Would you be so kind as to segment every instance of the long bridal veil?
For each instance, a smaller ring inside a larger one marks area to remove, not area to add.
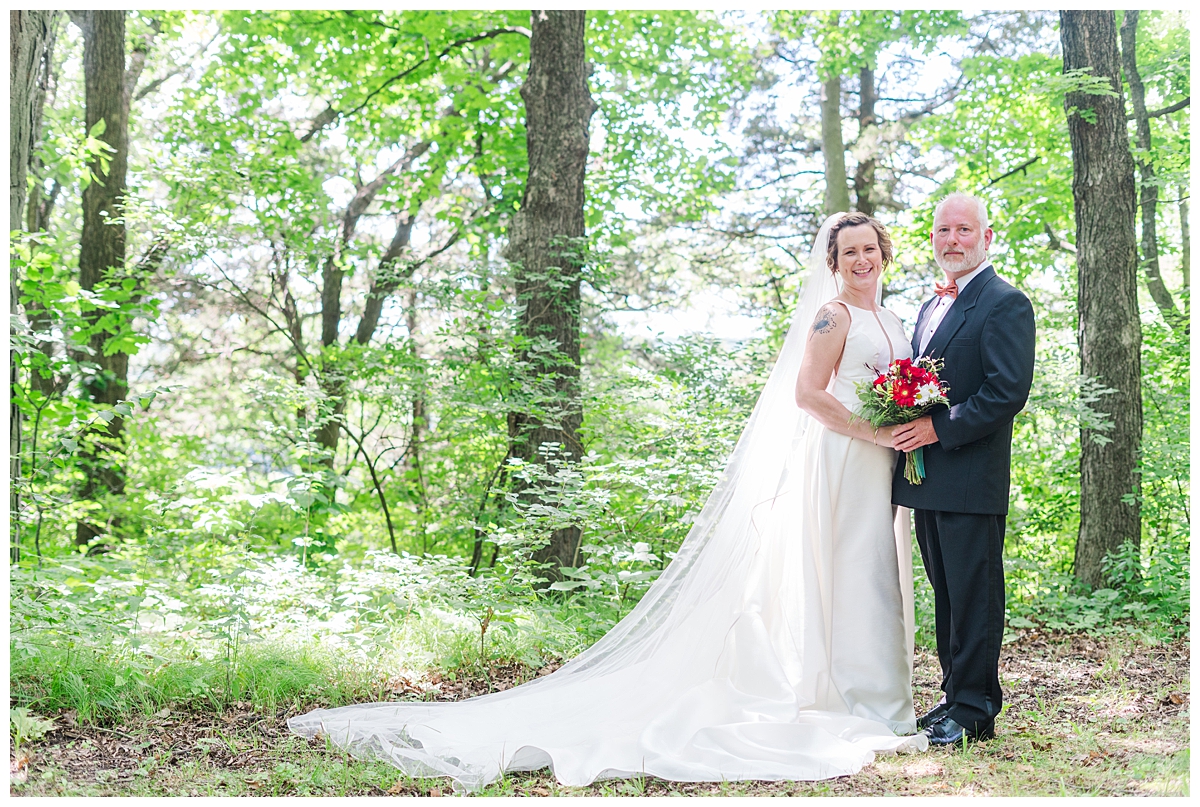
[[[453,703],[377,703],[314,711],[288,720],[289,729],[308,738],[320,734],[357,756],[384,759],[413,776],[450,776],[461,788],[478,789],[507,772],[551,766],[560,783],[583,786],[597,779],[647,774],[678,781],[820,779],[857,772],[877,752],[923,750],[925,737],[898,737],[879,720],[822,707],[824,700],[811,694],[829,686],[821,659],[829,657],[829,632],[805,630],[804,624],[830,615],[802,613],[807,576],[782,572],[801,568],[808,550],[794,534],[794,512],[783,518],[772,505],[798,473],[787,464],[810,419],[795,405],[794,386],[804,353],[808,326],[837,289],[824,259],[832,216],[822,226],[812,248],[799,302],[783,347],[724,472],[672,562],[630,613],[590,648],[552,674],[512,689]],[[911,569],[906,582],[905,625],[912,650]],[[906,525],[897,531],[898,553],[909,551]],[[901,557],[901,578],[910,558]]]

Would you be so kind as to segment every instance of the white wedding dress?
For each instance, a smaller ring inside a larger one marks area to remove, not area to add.
[[[915,732],[911,687],[913,625],[911,559],[906,510],[894,522],[890,496],[894,451],[829,431],[798,410],[793,391],[810,324],[820,306],[837,292],[823,261],[827,221],[814,247],[810,274],[784,347],[724,474],[675,558],[633,611],[589,649],[552,674],[510,690],[452,703],[378,703],[317,710],[288,720],[290,730],[307,737],[321,734],[358,757],[384,759],[413,776],[450,776],[459,788],[478,790],[504,773],[550,767],[561,784],[580,786],[605,778],[651,775],[674,781],[815,780],[856,773],[879,752],[924,751],[928,740]],[[853,309],[844,355],[828,390],[853,412],[857,407],[855,384],[894,357],[910,356],[910,345],[893,313]]]

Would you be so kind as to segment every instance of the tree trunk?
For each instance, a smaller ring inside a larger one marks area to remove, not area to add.
[[[589,143],[589,121],[596,107],[586,83],[592,69],[585,59],[585,11],[533,11],[529,74],[520,92],[526,107],[528,175],[521,209],[514,215],[504,256],[514,265],[517,299],[521,309],[517,327],[525,345],[519,355],[534,377],[529,383],[549,382],[554,391],[550,401],[539,401],[538,412],[515,411],[508,414],[508,432],[512,456],[535,462],[542,443],[558,443],[568,457],[577,461],[583,452],[578,433],[582,420],[580,401],[580,276],[585,251],[584,182]],[[574,526],[554,531],[549,544],[535,556],[538,560],[551,562],[554,567],[577,565],[580,529]]]
[[[111,270],[120,271],[124,268],[126,231],[123,219],[128,152],[128,105],[125,99],[125,11],[95,10],[73,13],[84,34],[85,119],[88,132],[102,119],[106,126],[98,138],[112,147],[107,173],[98,159],[87,165],[94,177],[85,189],[82,198],[83,218],[79,262],[81,287],[91,291]],[[105,357],[103,348],[109,336],[102,332],[91,337],[92,360],[98,367],[96,374],[84,382],[92,402],[109,408],[127,396],[128,354],[117,352]],[[94,445],[83,452],[82,461],[85,479],[81,497],[93,501],[100,493],[123,494],[125,481],[121,463]],[[119,452],[124,420],[117,415],[107,426],[107,450]],[[102,532],[100,526],[81,520],[76,529],[76,544],[86,545]],[[91,316],[97,320],[104,311],[97,311]]]
[[[875,111],[876,93],[873,68],[865,67],[860,69],[860,96],[858,146],[858,163],[854,179],[855,197],[855,209],[869,216],[874,216],[876,207],[873,197],[876,164],[875,153],[875,144],[869,141],[874,134],[873,128],[876,124]]]
[[[1113,422],[1108,432],[1082,431],[1080,526],[1075,555],[1075,576],[1090,587],[1104,584],[1101,559],[1127,541],[1140,545],[1140,506],[1130,495],[1138,493],[1136,473],[1142,428],[1140,353],[1141,334],[1137,296],[1137,250],[1134,220],[1136,186],[1125,120],[1115,19],[1113,11],[1061,11],[1061,35],[1065,72],[1090,68],[1090,75],[1109,79],[1116,97],[1073,92],[1066,95],[1065,104],[1074,162],[1073,191],[1075,208],[1078,286],[1078,336],[1082,374],[1114,390],[1094,406]]]
[[[416,511],[424,545],[427,534],[425,530],[428,511],[428,504],[423,476],[423,447],[427,422],[426,398],[419,382],[411,400],[411,437],[403,467],[403,473],[407,486],[407,494]],[[410,289],[407,296],[406,307],[406,325],[408,333],[408,347],[411,361],[416,362],[420,360],[420,350],[416,339],[417,317],[417,293],[415,289]]]
[[[1157,244],[1156,217],[1158,198],[1158,187],[1151,158],[1152,143],[1149,117],[1146,109],[1144,88],[1137,65],[1136,54],[1137,29],[1140,11],[1133,10],[1125,12],[1120,31],[1123,67],[1129,86],[1135,121],[1138,148],[1141,153],[1137,161],[1141,181],[1140,196],[1142,261],[1150,294],[1169,326],[1177,330],[1186,324],[1175,305],[1171,294],[1165,285],[1161,276]]]
[[[388,297],[395,292],[401,282],[410,279],[415,267],[411,264],[397,272],[394,265],[409,246],[412,229],[416,218],[415,214],[400,217],[397,227],[387,251],[380,260],[376,276],[371,282],[361,319],[356,330],[355,341],[361,345],[367,345],[373,336],[381,316],[383,307]]]
[[[1180,267],[1182,275],[1182,286],[1184,290],[1190,293],[1190,240],[1189,209],[1185,188],[1180,187],[1179,192],[1180,197],[1179,208],[1181,239],[1181,256]],[[1187,299],[1185,295],[1185,308]]]
[[[836,74],[822,83],[821,105],[822,149],[824,159],[825,189],[825,215],[849,211],[850,203],[845,162],[845,148],[842,132],[841,103],[841,76]]]
[[[340,302],[344,277],[342,257],[349,247],[359,221],[392,176],[398,171],[405,170],[431,147],[431,141],[422,141],[409,149],[390,166],[382,171],[370,182],[359,185],[343,216],[340,235],[333,254],[327,256],[322,269],[321,318],[322,326],[321,343],[323,350],[338,345],[342,313]],[[326,464],[332,467],[340,436],[342,415],[346,407],[347,380],[342,369],[322,357],[320,383],[326,398],[333,402],[333,418],[325,422],[318,431],[318,443],[327,451]],[[356,337],[359,344],[366,344],[374,331],[386,294],[377,294],[379,290],[373,282],[367,301],[367,310],[360,322]],[[381,270],[393,263],[408,242],[413,216],[401,221],[391,246],[381,262]]]
[[[32,153],[40,137],[41,119],[56,32],[57,11],[33,10],[11,10],[10,15],[10,232],[21,229],[27,193],[27,175]],[[19,483],[21,471],[21,412],[15,403],[18,378],[14,327],[19,315],[18,279],[15,266],[10,261],[10,525],[13,532],[12,562],[20,561],[19,526]]]
[[[39,140],[43,107],[56,35],[58,11],[15,11],[10,11],[10,231],[21,229],[27,194],[26,179],[32,153]]]

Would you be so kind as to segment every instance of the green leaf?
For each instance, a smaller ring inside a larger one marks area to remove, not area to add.
[[[10,732],[14,738],[14,745],[18,747],[26,741],[40,739],[47,733],[55,728],[55,721],[40,718],[25,707],[12,707],[10,711]]]
[[[556,581],[549,586],[550,590],[561,591],[569,591],[587,585],[587,583],[583,581]]]

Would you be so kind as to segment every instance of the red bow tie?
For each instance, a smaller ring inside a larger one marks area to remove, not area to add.
[[[949,296],[953,299],[957,297],[958,288],[955,280],[951,280],[948,284],[942,284],[935,281],[935,294],[940,297]]]

